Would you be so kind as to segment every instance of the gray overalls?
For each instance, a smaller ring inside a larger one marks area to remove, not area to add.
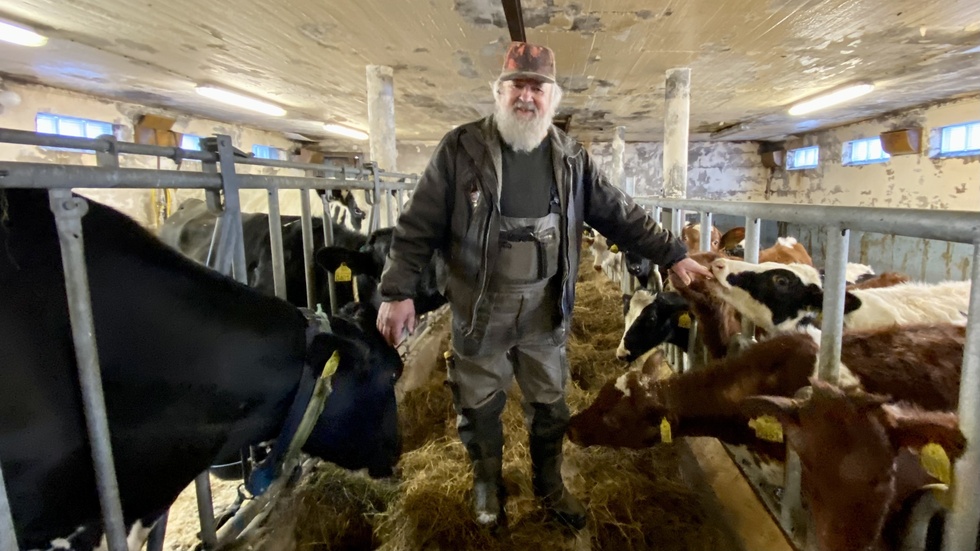
[[[568,368],[562,349],[565,339],[557,309],[558,290],[553,279],[558,270],[560,242],[560,216],[556,193],[547,216],[539,218],[516,218],[501,216],[500,250],[485,300],[481,303],[472,332],[465,337],[454,332],[455,365],[449,374],[449,380],[457,386],[460,405],[464,408],[478,408],[498,391],[507,391],[515,375],[526,402],[552,403],[563,397]]]

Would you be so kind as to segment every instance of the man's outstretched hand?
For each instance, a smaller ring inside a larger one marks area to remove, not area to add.
[[[688,256],[673,265],[670,269],[671,275],[676,277],[669,278],[677,286],[685,287],[689,285],[695,275],[701,276],[709,279],[713,277],[709,270]]]
[[[405,299],[400,301],[383,302],[379,310],[377,321],[377,327],[387,342],[394,347],[400,345],[406,330],[408,334],[414,333],[416,319],[413,299]]]

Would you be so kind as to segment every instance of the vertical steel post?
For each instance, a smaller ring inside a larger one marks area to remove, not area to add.
[[[269,217],[270,241],[273,268],[274,288],[276,296],[282,299],[286,300],[286,282],[285,278],[283,241],[279,194],[278,187],[272,187],[267,190]],[[326,200],[324,204],[326,209]]]
[[[224,195],[224,211],[222,215],[223,222],[221,225],[217,256],[217,270],[227,274],[229,264],[236,280],[243,283],[247,283],[247,271],[246,266],[238,178],[235,170],[234,149],[231,137],[227,135],[217,135],[217,144],[218,164],[220,171]]]
[[[325,194],[321,199],[323,206],[323,221],[324,247],[328,247],[332,246],[334,242],[333,223],[328,208],[328,199]],[[336,314],[338,309],[335,285],[334,274],[328,271],[327,275],[328,295],[330,301],[329,310],[331,314]],[[356,285],[356,280],[351,283]],[[356,276],[351,277],[356,279]]]
[[[12,514],[9,502],[2,472],[2,468],[0,468],[0,551],[18,551],[18,547],[16,535],[13,522]]]
[[[71,191],[66,189],[51,189],[49,193],[50,208],[54,215],[60,242],[70,320],[88,433],[107,542],[110,551],[128,551],[128,544],[113,457],[100,369],[84,247],[82,218],[89,208],[87,202],[79,197],[73,197]]]
[[[204,549],[209,551],[217,546],[217,539],[216,524],[213,509],[213,501],[209,475],[209,470],[205,470],[195,478],[196,503],[198,507],[200,527],[201,527],[200,536]]]
[[[955,551],[973,548],[977,540],[980,517],[980,393],[976,390],[980,388],[980,287],[980,244],[975,244],[972,261],[972,283],[968,315],[966,342],[961,377],[959,400],[959,427],[967,439],[967,450],[955,464],[955,477],[956,483],[953,487],[953,507],[947,518],[943,547],[944,551]]]
[[[315,276],[314,239],[313,235],[311,206],[308,189],[300,189],[302,223],[302,230],[303,252],[306,281],[307,305],[312,310],[316,310]]]
[[[824,283],[824,296],[822,308],[823,323],[818,364],[818,376],[822,380],[837,384],[839,379],[839,373],[846,284],[846,267],[848,254],[849,230],[829,226],[826,230],[827,250]]]
[[[148,536],[146,543],[146,551],[163,551],[166,530],[168,522],[169,510],[159,518]]]
[[[709,212],[701,212],[699,221],[700,227],[700,239],[699,246],[702,251],[711,251],[711,242],[713,222],[713,215]]]
[[[754,217],[746,217],[745,221],[744,260],[750,263],[759,263],[761,224],[761,219]],[[755,333],[754,324],[743,316],[742,321],[742,334],[745,338],[750,339],[754,337]]]

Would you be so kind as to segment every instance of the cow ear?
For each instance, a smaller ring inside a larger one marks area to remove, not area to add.
[[[633,294],[625,294],[625,292],[622,296],[623,310],[624,318],[628,313],[630,308],[630,304],[632,299]]]
[[[744,227],[736,227],[729,230],[724,234],[723,234],[720,239],[719,247],[722,251],[732,249],[739,243],[744,240],[746,231]]]
[[[883,421],[892,443],[897,448],[920,449],[927,444],[936,443],[942,447],[951,461],[956,461],[966,449],[966,439],[958,425],[958,415],[950,412],[929,412],[885,403],[881,408]]]
[[[859,308],[862,303],[860,299],[856,296],[850,292],[846,292],[845,294],[844,313],[847,314]]]
[[[341,263],[345,263],[352,272],[358,274],[374,275],[380,276],[380,269],[374,261],[372,254],[365,252],[355,251],[342,247],[331,246],[323,248],[316,253],[316,260],[319,265],[330,272],[334,272],[340,267]]]

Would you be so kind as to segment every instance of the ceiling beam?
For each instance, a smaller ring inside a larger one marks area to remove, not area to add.
[[[501,0],[505,14],[511,39],[512,41],[521,42],[526,42],[526,37],[522,10],[520,0]]]

